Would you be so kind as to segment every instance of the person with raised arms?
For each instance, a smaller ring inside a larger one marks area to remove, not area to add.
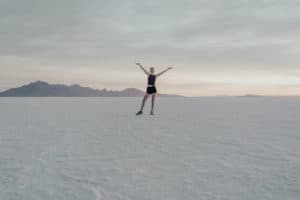
[[[151,113],[149,114],[153,115],[154,114],[153,110],[154,110],[155,101],[157,92],[156,85],[156,79],[163,74],[168,71],[172,69],[172,67],[170,67],[164,70],[159,73],[155,74],[155,70],[154,67],[150,67],[149,73],[140,63],[136,63],[144,72],[148,77],[147,87],[146,92],[143,98],[142,103],[140,110],[136,113],[136,115],[140,115],[143,114],[143,110],[145,103],[149,96],[153,97],[152,98],[151,105]]]

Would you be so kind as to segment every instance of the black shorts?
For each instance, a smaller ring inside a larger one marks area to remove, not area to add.
[[[147,87],[147,94],[153,94],[157,93],[156,87]]]

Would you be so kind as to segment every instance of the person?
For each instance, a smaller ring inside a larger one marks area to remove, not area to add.
[[[166,72],[172,69],[172,67],[170,67],[157,74],[155,74],[155,70],[154,67],[150,67],[150,71],[148,72],[140,63],[136,63],[144,72],[148,77],[148,80],[146,92],[143,98],[142,103],[140,110],[136,113],[136,115],[140,115],[143,114],[143,110],[145,103],[149,96],[153,97],[152,98],[151,105],[151,113],[149,114],[153,115],[153,113],[155,102],[157,90],[155,85],[156,81],[157,78]]]

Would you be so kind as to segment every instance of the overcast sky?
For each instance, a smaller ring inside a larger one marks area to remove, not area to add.
[[[95,88],[122,89],[129,87],[144,89],[145,85],[145,77],[140,69],[134,63],[141,62],[145,67],[154,66],[157,72],[171,65],[174,69],[158,80],[159,92],[174,93],[193,96],[198,95],[235,95],[248,94],[281,95],[300,95],[300,0],[155,0],[150,1],[132,0],[25,0],[0,0],[0,91],[37,80],[42,80],[52,83],[79,84]]]

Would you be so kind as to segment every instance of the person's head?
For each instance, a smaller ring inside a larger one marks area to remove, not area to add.
[[[155,71],[154,67],[150,67],[150,72],[152,75]]]

